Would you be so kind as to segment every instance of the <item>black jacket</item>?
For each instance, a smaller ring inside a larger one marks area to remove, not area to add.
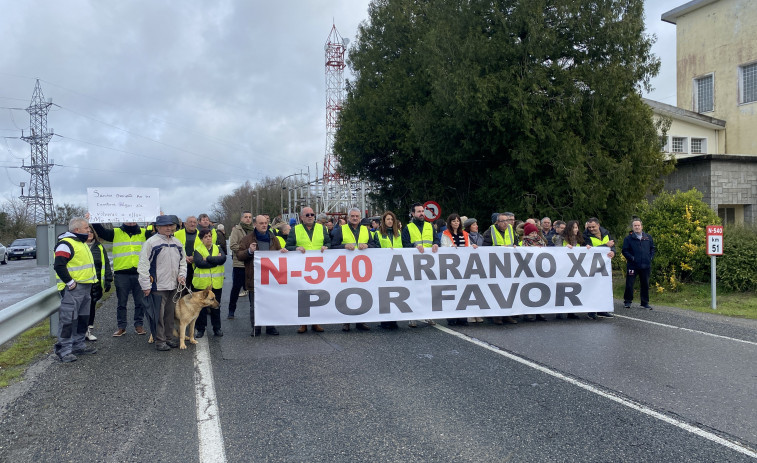
[[[622,253],[627,261],[628,269],[647,269],[651,268],[651,264],[655,254],[656,250],[652,237],[648,234],[643,232],[640,240],[635,233],[631,232],[628,236],[625,237],[623,242]]]

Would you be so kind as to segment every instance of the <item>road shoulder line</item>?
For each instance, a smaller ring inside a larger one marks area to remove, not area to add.
[[[566,382],[640,412],[723,446],[753,458],[757,458],[757,451],[680,420],[675,419],[641,404],[600,389],[590,384],[571,377],[504,350],[486,342],[466,335],[437,324],[435,328],[498,354]]]
[[[226,463],[225,450],[221,428],[210,355],[208,342],[207,338],[198,340],[196,345],[194,361],[195,367],[195,389],[197,425],[199,448],[199,462],[204,463]]]

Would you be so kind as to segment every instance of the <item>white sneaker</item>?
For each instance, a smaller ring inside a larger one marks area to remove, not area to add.
[[[239,297],[246,297],[248,295],[248,291],[243,289],[239,293]]]
[[[412,320],[408,323],[408,327],[415,328],[417,327],[417,325],[416,321]]]
[[[88,341],[95,341],[98,339],[97,338],[91,331],[93,327],[94,326],[89,326],[85,335],[85,339]]]

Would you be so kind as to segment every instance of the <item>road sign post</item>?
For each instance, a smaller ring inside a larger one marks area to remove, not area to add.
[[[706,226],[707,253],[711,258],[711,277],[712,309],[716,311],[716,257],[723,255],[723,226]]]

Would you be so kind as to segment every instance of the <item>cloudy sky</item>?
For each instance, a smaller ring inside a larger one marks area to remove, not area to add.
[[[325,94],[324,45],[334,22],[342,36],[354,41],[358,24],[366,19],[369,0],[299,0],[283,2],[252,0],[176,1],[156,0],[105,2],[79,0],[51,1],[29,0],[0,0],[2,40],[0,47],[0,191],[0,202],[20,195],[19,182],[29,182],[29,174],[17,167],[30,157],[30,146],[18,138],[22,129],[29,130],[29,114],[17,108],[27,108],[38,77],[45,96],[54,102],[47,124],[56,133],[49,146],[49,157],[56,165],[49,176],[55,203],[86,204],[86,187],[159,187],[163,211],[183,216],[209,211],[218,198],[245,182],[303,171],[322,172],[325,144]],[[656,90],[648,97],[675,105],[675,26],[659,21],[662,13],[683,4],[684,0],[660,0],[646,3],[647,30],[659,37],[653,52],[662,58],[662,71],[653,83]]]

